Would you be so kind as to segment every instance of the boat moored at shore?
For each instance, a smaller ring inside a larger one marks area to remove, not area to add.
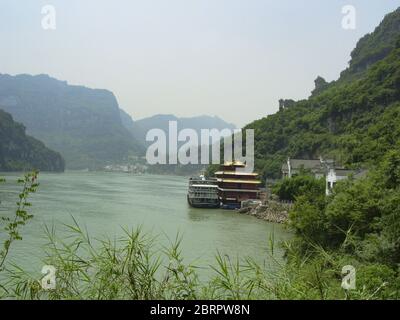
[[[220,203],[218,195],[218,187],[216,179],[206,179],[203,175],[198,177],[191,177],[189,180],[189,187],[187,197],[188,202],[190,206],[197,208],[220,208]]]
[[[258,180],[258,173],[247,172],[245,163],[237,161],[227,162],[220,166],[220,170],[215,173],[215,178],[206,178],[203,176],[189,178],[189,188],[187,198],[189,203],[192,207],[203,208],[210,208],[237,209],[241,208],[243,202],[254,200],[255,201],[260,199],[260,189],[261,181]]]

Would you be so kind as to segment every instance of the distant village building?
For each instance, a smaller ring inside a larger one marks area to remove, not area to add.
[[[365,176],[367,172],[366,170],[352,170],[329,168],[326,177],[326,195],[330,195],[331,194],[334,187],[338,181],[347,179],[349,176],[353,176],[354,179],[359,179]]]
[[[315,178],[320,179],[325,177],[326,183],[326,195],[331,194],[333,188],[338,181],[346,179],[352,175],[356,180],[366,175],[366,170],[351,170],[345,169],[341,167],[337,167],[334,160],[330,159],[324,160],[322,157],[318,160],[296,159],[288,158],[286,162],[282,164],[282,178],[291,178],[296,175],[297,175],[303,170],[307,171],[314,175]]]
[[[282,174],[283,178],[290,178],[294,176],[299,174],[302,170],[306,170],[311,172],[316,178],[321,178],[325,176],[326,170],[323,164],[322,159],[317,160],[295,159],[288,158],[286,162],[282,166]]]
[[[354,171],[341,169],[329,168],[326,177],[326,195],[332,194],[331,193],[334,187],[338,181],[346,179],[352,174],[354,174]]]

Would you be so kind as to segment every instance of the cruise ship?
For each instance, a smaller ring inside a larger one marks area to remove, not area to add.
[[[189,179],[189,185],[187,197],[188,202],[190,206],[197,208],[220,208],[220,203],[218,193],[218,189],[217,180],[212,178],[207,180],[203,175],[198,177],[193,177]]]

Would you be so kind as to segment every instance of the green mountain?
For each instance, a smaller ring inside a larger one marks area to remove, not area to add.
[[[400,32],[400,11],[399,9],[387,15],[381,23],[375,30],[374,32],[366,35],[359,40],[356,47],[351,54],[351,60],[349,64],[349,68],[342,73],[342,78],[348,75],[360,73],[364,72],[367,68],[376,62],[384,58],[396,47],[396,43]]]
[[[244,129],[251,128],[255,130],[255,153],[256,169],[266,177],[279,178],[282,161],[288,156],[308,159],[317,158],[321,155],[334,158],[346,167],[362,167],[378,162],[387,151],[400,144],[400,8],[386,16],[374,32],[363,37],[352,52],[349,67],[343,72],[338,80],[328,83],[319,76],[316,81],[316,87],[309,99],[295,102],[291,100],[281,100],[279,112],[248,124]]]
[[[38,169],[42,171],[64,171],[64,161],[60,154],[49,149],[41,142],[25,134],[25,128],[22,124],[14,122],[12,116],[0,109],[0,171],[22,171],[34,169]]]
[[[130,156],[140,154],[143,150],[127,129],[122,125],[118,103],[112,92],[106,90],[92,89],[80,86],[73,86],[45,75],[32,76],[28,75],[21,75],[13,76],[0,74],[0,103],[7,112],[11,113],[15,120],[24,124],[27,129],[27,133],[39,139],[52,149],[60,152],[66,161],[67,168],[73,169],[96,168],[109,164],[126,161]]]

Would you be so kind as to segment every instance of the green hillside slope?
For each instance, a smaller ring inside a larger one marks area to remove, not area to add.
[[[296,102],[274,114],[253,122],[246,126],[255,130],[255,143],[256,169],[262,172],[265,177],[279,177],[282,162],[287,156],[305,158],[332,157],[347,167],[359,167],[378,162],[386,152],[399,144],[400,132],[400,8],[387,16],[374,32],[362,38],[353,52],[349,66],[337,81],[325,85],[319,90],[315,90],[309,99]]]
[[[12,116],[0,109],[0,171],[24,171],[34,169],[38,169],[44,171],[64,171],[64,161],[60,154],[49,149],[41,142],[25,134],[25,130],[24,125],[14,122]]]
[[[28,75],[21,75],[13,76],[0,74],[0,105],[13,116],[15,120],[22,123],[27,129],[27,133],[42,141],[51,148],[61,153],[65,159],[67,168],[73,169],[98,168],[106,164],[123,162],[132,155],[140,154],[144,151],[128,130],[122,125],[118,103],[113,93],[106,90],[92,89],[81,86],[74,86],[45,75],[32,76]]]

